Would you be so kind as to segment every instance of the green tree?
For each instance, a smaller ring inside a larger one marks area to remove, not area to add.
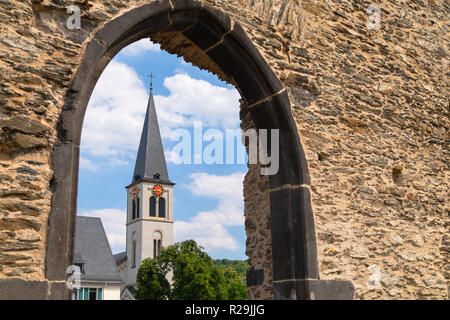
[[[161,254],[155,259],[146,259],[139,270],[137,279],[138,289],[137,299],[164,299],[183,300],[187,299],[200,300],[208,300],[229,299],[229,297],[236,299],[242,296],[242,289],[236,284],[237,273],[230,271],[227,278],[221,270],[215,266],[210,256],[200,248],[194,240],[188,240],[180,243],[176,243],[161,251]],[[167,291],[167,277],[171,278],[172,284]],[[155,294],[150,293],[154,290],[157,290]]]
[[[236,270],[236,269],[231,266],[230,266],[225,270],[224,275],[227,282],[227,300],[245,300],[246,298],[246,286],[243,281],[243,280]]]
[[[144,260],[138,271],[137,276],[138,289],[136,293],[136,299],[141,300],[164,300],[170,297],[170,285],[166,278],[166,271],[162,268],[160,263],[156,260],[148,258]]]
[[[202,300],[226,299],[226,291],[224,287],[225,281],[223,274],[213,266],[212,260],[206,252],[202,251],[194,240],[188,240],[183,242],[174,244],[161,253],[160,258],[165,261],[173,273],[173,286],[171,298],[175,300],[183,300],[187,299]]]
[[[230,266],[234,268],[240,277],[244,280],[245,280],[246,276],[246,272],[248,268],[248,264],[246,261],[238,260],[218,259],[214,259],[216,260],[213,260],[214,265],[223,271],[224,271]]]

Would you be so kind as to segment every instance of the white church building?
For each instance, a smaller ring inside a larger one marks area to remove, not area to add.
[[[114,255],[115,260],[122,283],[120,298],[124,300],[133,299],[137,284],[136,280],[137,272],[143,260],[147,258],[154,258],[158,256],[162,248],[173,244],[173,189],[174,183],[170,181],[167,169],[152,90],[150,88],[150,93],[134,171],[131,184],[126,187],[127,197],[126,242],[126,251]]]

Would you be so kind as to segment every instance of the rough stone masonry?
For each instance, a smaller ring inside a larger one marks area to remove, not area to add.
[[[450,271],[449,254],[449,110],[449,3],[444,0],[222,0],[205,0],[201,2],[222,10],[242,26],[254,44],[288,90],[292,111],[307,158],[311,179],[311,190],[321,279],[350,280],[355,287],[355,299],[447,299]],[[45,280],[45,262],[48,219],[51,208],[53,167],[52,152],[58,137],[57,125],[68,89],[74,78],[92,34],[110,20],[151,1],[137,0],[72,1],[60,0],[0,0],[0,279]],[[272,298],[270,219],[267,200],[267,181],[257,174],[257,168],[250,167],[244,183],[247,248],[250,266],[264,271],[264,284],[249,288],[249,298]],[[176,47],[177,36],[162,33],[152,38],[169,52],[183,55],[197,66],[208,69],[227,81],[231,81],[211,64],[189,51]],[[81,30],[67,30],[67,7],[74,4],[81,8]],[[371,4],[379,8],[379,28],[368,27],[375,12],[367,10]]]

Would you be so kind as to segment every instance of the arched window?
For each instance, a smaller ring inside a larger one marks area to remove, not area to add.
[[[151,198],[150,196],[149,206],[150,204],[150,211],[149,213],[151,217],[156,217],[156,198],[152,196]]]
[[[159,256],[161,252],[162,235],[160,231],[156,231],[154,232],[153,249],[153,258],[155,258]]]
[[[137,198],[136,201],[136,218],[139,218],[140,216],[140,198]]]
[[[153,257],[155,258],[159,256],[161,252],[161,240],[154,239],[153,244]]]
[[[131,268],[135,268],[137,264],[137,245],[136,232],[133,232],[131,236]]]
[[[132,264],[131,268],[135,268],[136,266],[136,240],[133,240],[132,243]]]
[[[166,207],[165,204],[165,200],[164,198],[160,198],[159,201],[158,206],[159,204],[159,217],[164,218],[165,218],[166,215],[165,212],[166,209],[164,208]]]
[[[132,219],[133,221],[136,217],[136,201],[134,198],[132,201]]]

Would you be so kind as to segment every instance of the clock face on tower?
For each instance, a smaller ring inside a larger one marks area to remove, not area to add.
[[[164,188],[160,185],[155,185],[152,189],[152,193],[153,193],[155,197],[159,197],[165,192]]]

